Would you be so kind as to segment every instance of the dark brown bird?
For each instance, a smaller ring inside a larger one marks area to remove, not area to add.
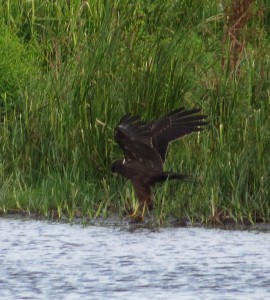
[[[186,110],[182,107],[173,111],[161,119],[147,123],[141,120],[139,116],[132,116],[130,113],[124,116],[114,131],[114,138],[121,148],[124,154],[124,158],[116,160],[112,164],[112,172],[117,173],[130,180],[141,207],[147,206],[151,210],[153,206],[153,193],[152,189],[156,182],[161,182],[172,179],[181,180],[187,179],[190,176],[186,175],[173,173],[163,171],[163,164],[165,160],[167,150],[169,143],[193,132],[203,131],[202,126],[209,124],[205,120],[207,116],[198,114],[201,110],[197,109]]]

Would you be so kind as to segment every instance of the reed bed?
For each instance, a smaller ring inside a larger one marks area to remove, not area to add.
[[[88,218],[108,217],[113,213],[123,217],[128,207],[134,205],[134,196],[130,184],[120,178],[115,178],[110,171],[111,160],[123,155],[113,140],[113,130],[122,115],[128,112],[139,114],[145,119],[156,118],[177,107],[201,107],[203,112],[209,116],[210,124],[204,132],[189,136],[171,145],[166,165],[167,169],[194,175],[194,181],[180,184],[172,182],[157,186],[154,214],[160,222],[166,222],[169,217],[203,223],[233,221],[268,222],[270,218],[270,77],[269,5],[267,1],[217,1],[142,1],[106,1],[102,0],[82,1],[34,1],[8,0],[0,3],[0,181],[0,213],[19,212],[33,213],[46,217],[60,217],[64,215],[71,219],[77,216]]]

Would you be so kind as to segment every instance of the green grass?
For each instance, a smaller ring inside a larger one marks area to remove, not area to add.
[[[111,175],[110,168],[111,161],[121,156],[121,152],[113,140],[113,130],[122,115],[129,111],[149,120],[159,117],[178,106],[199,107],[209,116],[210,124],[206,131],[186,137],[182,142],[176,142],[171,146],[165,168],[194,175],[195,181],[184,183],[172,182],[157,186],[154,215],[163,223],[172,215],[180,220],[200,221],[205,223],[222,221],[228,217],[238,222],[247,219],[251,222],[270,220],[270,75],[269,4],[265,1],[254,1],[250,18],[239,30],[240,34],[237,38],[244,46],[240,53],[236,48],[232,49],[232,39],[228,38],[228,24],[218,1],[157,1],[153,3],[146,1],[73,1],[70,6],[67,0],[57,1],[4,1],[0,6],[0,212],[22,211],[47,217],[66,216],[71,219],[78,215],[89,218],[106,217],[115,212],[121,217],[133,200],[131,185],[124,180]],[[237,62],[232,66],[232,55],[237,56]]]

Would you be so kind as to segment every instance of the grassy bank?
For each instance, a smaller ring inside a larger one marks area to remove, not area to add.
[[[253,221],[270,221],[270,75],[269,4],[265,1],[246,1],[232,7],[229,1],[157,1],[153,3],[146,1],[70,1],[39,1],[4,1],[0,7],[0,212],[20,211],[39,214],[46,217],[67,215],[72,219],[76,214],[93,218],[100,216],[105,217],[116,211],[121,217],[133,200],[131,185],[124,180],[110,175],[110,165],[112,160],[122,155],[113,139],[113,129],[122,115],[129,111],[141,115],[145,119],[156,118],[179,106],[200,107],[209,116],[210,124],[207,129],[199,135],[194,134],[171,146],[165,168],[194,175],[195,182],[181,184],[173,182],[157,186],[155,216],[165,222],[170,214],[180,219],[198,220],[204,222],[219,221],[229,217],[236,221],[247,219]]]

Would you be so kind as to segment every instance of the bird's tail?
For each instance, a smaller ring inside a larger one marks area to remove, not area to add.
[[[165,172],[154,176],[154,182],[163,182],[167,180],[186,180],[191,179],[191,176],[183,174],[180,174],[174,173]]]

